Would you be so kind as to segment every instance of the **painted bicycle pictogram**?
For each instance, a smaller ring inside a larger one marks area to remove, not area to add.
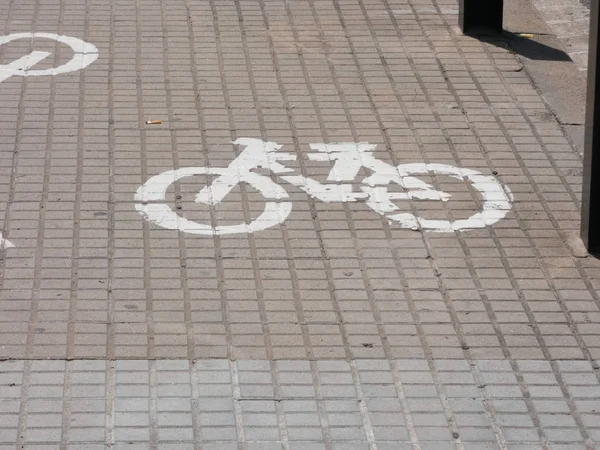
[[[268,176],[253,172],[254,169],[267,169],[286,182],[299,188],[311,197],[328,203],[364,201],[367,206],[393,223],[406,228],[445,232],[482,228],[493,224],[504,218],[511,208],[512,193],[492,175],[485,175],[477,171],[444,164],[431,164],[419,163],[391,165],[374,157],[375,144],[363,143],[310,144],[310,148],[316,152],[307,155],[311,161],[330,161],[333,165],[326,181],[335,183],[323,184],[284,166],[281,161],[295,161],[296,155],[279,151],[282,145],[253,138],[239,138],[233,144],[246,147],[226,168],[188,167],[167,171],[153,177],[138,189],[135,195],[135,208],[144,218],[160,227],[200,235],[220,235],[256,232],[281,224],[292,212],[292,204],[285,189]],[[261,214],[249,223],[213,226],[209,224],[195,222],[183,217],[169,206],[166,201],[168,187],[182,178],[197,175],[216,175],[211,184],[201,189],[196,196],[195,202],[209,205],[217,205],[240,183],[246,183],[258,191],[265,198],[265,207]],[[447,202],[451,195],[436,188],[417,177],[426,174],[452,177],[469,183],[481,195],[481,209],[466,219],[450,220],[439,220],[422,217],[413,212],[401,211],[394,201],[413,199]],[[362,179],[359,192],[354,191],[353,182],[363,167],[369,169],[370,175]],[[397,184],[404,192],[390,191],[390,184]]]
[[[281,151],[282,145],[253,138],[240,138],[233,143],[245,147],[238,156],[225,168],[187,167],[171,170],[150,178],[137,191],[134,197],[136,210],[147,220],[161,227],[199,235],[251,233],[281,224],[288,218],[293,206],[287,191],[269,176],[254,172],[255,169],[266,169],[276,177],[302,190],[311,197],[327,203],[342,202],[363,202],[372,210],[400,227],[443,232],[481,228],[491,225],[504,218],[511,208],[512,193],[493,176],[469,169],[444,164],[420,163],[393,165],[377,159],[374,154],[375,145],[367,143],[345,143],[311,144],[308,159],[314,161],[329,161],[332,165],[326,183],[321,183],[281,164],[296,159],[296,155]],[[265,207],[259,216],[247,223],[243,222],[232,225],[217,225],[195,222],[184,217],[170,207],[166,201],[167,191],[172,184],[184,178],[197,175],[215,176],[211,183],[200,190],[194,199],[198,203],[216,206],[240,183],[247,183],[259,192],[265,200]],[[5,65],[0,65],[0,83],[14,76],[44,76],[61,74],[84,69],[98,59],[98,50],[94,45],[77,38],[49,33],[25,32],[0,37],[0,46],[19,39],[51,39],[69,46],[73,52],[71,59],[58,67],[47,69],[35,69],[36,65],[52,54],[45,51],[33,51]],[[466,219],[444,220],[426,218],[413,211],[402,211],[396,201],[414,199],[447,202],[451,196],[419,178],[426,175],[447,176],[469,183],[481,198],[481,208]],[[364,167],[371,172],[359,182],[359,190],[355,190],[356,180]],[[0,242],[4,248],[15,246],[0,235]],[[402,192],[390,188],[394,183]]]

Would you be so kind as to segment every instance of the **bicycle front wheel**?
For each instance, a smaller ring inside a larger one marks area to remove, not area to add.
[[[428,219],[409,213],[402,213],[387,215],[388,220],[399,223],[406,228],[415,228],[437,232],[449,232],[482,228],[492,225],[505,217],[511,209],[512,194],[508,188],[500,183],[494,176],[483,174],[477,171],[444,164],[426,164],[414,163],[398,165],[399,173],[416,176],[430,174],[450,177],[467,182],[482,196],[482,210],[465,219],[449,220]]]

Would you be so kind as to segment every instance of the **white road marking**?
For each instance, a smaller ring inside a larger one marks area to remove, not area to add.
[[[311,144],[311,148],[317,152],[308,154],[309,159],[315,161],[331,161],[332,167],[327,180],[335,183],[324,184],[300,174],[286,175],[294,170],[285,167],[279,161],[295,160],[297,156],[287,153],[277,153],[281,145],[252,138],[240,138],[233,144],[245,146],[244,150],[225,168],[190,167],[166,172],[153,177],[138,189],[135,198],[138,202],[135,207],[146,219],[164,228],[205,235],[241,233],[250,233],[283,223],[292,210],[291,202],[277,202],[288,197],[286,191],[268,177],[251,172],[256,168],[268,169],[275,174],[283,174],[282,179],[306,192],[310,196],[327,203],[340,202],[355,202],[362,199],[374,211],[405,228],[429,230],[436,232],[449,232],[487,227],[504,218],[511,208],[512,193],[492,176],[487,176],[476,171],[443,164],[427,164],[423,163],[403,164],[396,167],[375,158],[373,152],[376,146],[368,143]],[[265,211],[249,224],[213,227],[207,224],[200,224],[181,217],[166,204],[166,191],[171,184],[185,176],[200,175],[220,175],[196,194],[196,202],[216,206],[241,182],[248,183],[262,194],[266,201]],[[452,195],[435,189],[415,175],[427,175],[448,176],[470,183],[482,196],[482,210],[467,218],[452,221],[422,218],[410,212],[400,212],[394,201],[415,199],[447,202]],[[354,181],[363,167],[369,169],[371,174],[362,180],[361,192],[353,192],[354,186],[343,182]],[[388,188],[392,182],[403,188],[406,192],[389,192]]]
[[[0,235],[0,249],[13,248],[16,246],[7,239],[3,238],[1,234]]]
[[[417,226],[422,229],[438,232],[448,232],[481,228],[494,224],[505,217],[511,209],[512,194],[508,188],[502,185],[492,176],[487,176],[474,170],[442,164],[434,164],[415,163],[398,166],[405,172],[412,175],[432,173],[439,176],[448,176],[460,180],[468,182],[482,195],[483,205],[482,211],[468,218],[453,221],[428,219],[417,217],[412,214],[402,213],[386,217],[392,221],[398,221],[412,227]]]
[[[0,82],[12,76],[51,76],[84,69],[96,60],[99,56],[98,49],[92,44],[85,42],[78,38],[50,33],[35,32],[27,32],[23,33],[16,33],[4,36],[0,36],[0,46],[18,39],[28,39],[32,40],[36,38],[48,39],[63,43],[69,46],[74,52],[72,58],[66,63],[54,68],[38,70],[30,69],[50,54],[46,52],[39,52],[35,51],[26,56],[19,59],[7,65],[0,65]]]
[[[197,167],[187,167],[162,173],[151,178],[137,190],[135,197],[136,203],[134,208],[148,220],[163,228],[182,231],[187,233],[203,235],[218,235],[248,233],[266,229],[281,223],[288,217],[292,209],[292,203],[287,201],[279,202],[279,199],[289,198],[286,191],[267,177],[252,172],[236,173],[230,168],[224,169]],[[195,175],[224,175],[234,185],[214,184],[206,188],[211,200],[204,202],[198,199],[195,201],[214,205],[213,196],[222,194],[225,189],[228,193],[235,184],[246,182],[261,193],[266,200],[265,209],[258,217],[249,224],[225,225],[212,226],[191,221],[182,217],[171,209],[167,204],[163,203],[166,199],[166,191],[171,184],[185,177]]]
[[[0,65],[0,83],[14,76],[47,76],[61,74],[83,69],[95,61],[98,57],[98,49],[92,44],[85,42],[78,38],[50,33],[24,32],[22,33],[16,33],[4,36],[0,36],[0,46],[18,39],[27,39],[32,40],[36,38],[48,39],[63,43],[71,47],[74,53],[71,59],[66,63],[55,68],[39,70],[30,69],[52,54],[44,51],[34,51],[6,65]],[[12,248],[14,245],[0,234],[0,249]]]
[[[26,70],[40,62],[52,54],[48,52],[38,51],[34,51],[27,55],[26,55],[6,65],[0,66],[0,82],[1,82],[11,77],[19,74],[23,75]]]

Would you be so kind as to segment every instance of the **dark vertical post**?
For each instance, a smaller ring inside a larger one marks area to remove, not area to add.
[[[589,253],[595,256],[600,256],[600,72],[598,68],[598,53],[600,49],[599,35],[600,13],[599,0],[591,0],[588,68],[587,99],[583,171],[582,215],[581,234],[584,243]]]
[[[503,0],[459,0],[459,24],[464,34],[481,30],[485,30],[501,32],[503,28]]]

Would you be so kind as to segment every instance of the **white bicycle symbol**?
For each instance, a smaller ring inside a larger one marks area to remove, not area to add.
[[[0,46],[19,39],[28,39],[32,40],[38,38],[54,40],[68,45],[73,51],[73,56],[68,62],[55,68],[36,70],[31,68],[52,54],[50,52],[42,51],[34,51],[6,65],[0,65],[0,83],[14,76],[47,76],[61,74],[84,69],[95,61],[98,57],[98,49],[92,44],[83,41],[77,38],[49,33],[35,32],[23,32],[0,37]],[[12,243],[4,238],[0,235],[0,248],[5,248],[16,247]]]
[[[52,54],[44,51],[34,51],[6,65],[0,65],[0,83],[13,76],[44,76],[61,74],[84,69],[92,63],[98,58],[98,49],[92,44],[83,41],[77,38],[49,33],[33,32],[23,32],[0,37],[0,46],[19,39],[31,39],[40,38],[54,40],[65,44],[72,48],[74,53],[71,59],[66,63],[55,68],[39,70],[29,70],[34,66],[46,58]]]
[[[151,178],[136,191],[135,198],[135,208],[143,217],[161,227],[201,235],[220,235],[257,232],[283,223],[292,211],[292,204],[285,189],[268,177],[251,171],[257,168],[267,169],[289,183],[301,189],[311,197],[326,202],[353,202],[364,200],[367,206],[390,221],[406,228],[444,232],[482,228],[493,224],[504,218],[511,208],[512,193],[492,176],[488,176],[476,171],[443,164],[431,164],[417,163],[394,166],[376,159],[372,152],[376,146],[368,143],[311,144],[310,148],[316,152],[307,155],[311,161],[331,161],[333,165],[327,180],[338,184],[323,184],[299,174],[289,174],[295,170],[283,166],[279,161],[296,161],[296,156],[289,153],[278,153],[281,145],[252,138],[240,138],[232,143],[246,147],[227,168],[187,167],[161,173]],[[238,183],[247,183],[262,194],[266,202],[264,211],[249,223],[215,226],[193,222],[179,215],[165,203],[168,187],[182,178],[197,175],[218,175],[211,184],[201,189],[195,198],[196,202],[214,206],[220,203]],[[448,176],[471,183],[472,187],[482,195],[482,209],[468,218],[450,221],[423,218],[409,212],[401,212],[394,200],[413,199],[447,201],[451,195],[437,190],[431,185],[414,176],[428,174]],[[362,180],[361,192],[354,192],[352,184],[343,183],[354,181],[363,166],[373,173]],[[405,192],[390,192],[388,188],[392,182],[405,189]]]

